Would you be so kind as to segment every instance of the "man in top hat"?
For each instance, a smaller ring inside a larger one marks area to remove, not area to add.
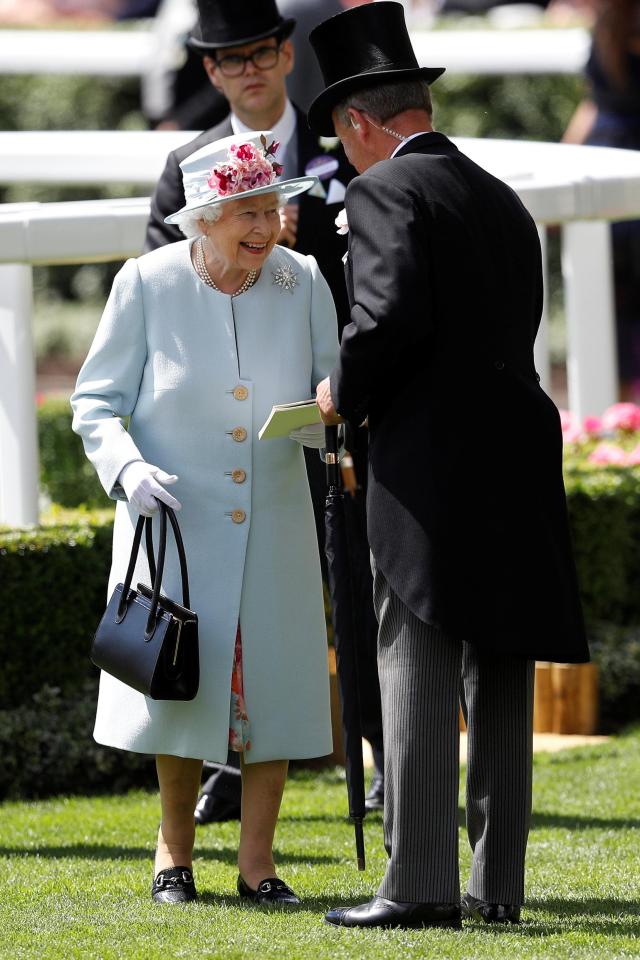
[[[401,4],[383,1],[339,14],[310,34],[327,86],[309,109],[310,126],[317,134],[337,133],[360,175],[350,183],[345,200],[350,240],[346,271],[352,318],[343,334],[338,366],[318,388],[318,401],[325,422],[369,420],[368,525],[374,571],[374,601],[379,622],[378,659],[383,709],[385,773],[385,843],[390,859],[376,896],[367,904],[329,911],[328,922],[351,927],[460,926],[461,916],[488,922],[518,922],[524,895],[524,867],[531,806],[533,684],[535,659],[581,663],[588,659],[561,473],[562,441],[558,411],[539,385],[532,352],[542,308],[541,253],[535,224],[514,191],[471,161],[433,127],[429,86],[444,69],[419,67],[410,43]],[[468,888],[461,901],[458,870],[458,706],[461,684],[468,728],[467,829],[473,856]]]
[[[340,330],[350,318],[341,259],[346,251],[346,238],[338,234],[334,219],[343,206],[345,188],[354,173],[334,135],[327,140],[310,132],[305,115],[287,98],[286,79],[293,67],[294,55],[290,38],[295,26],[294,18],[283,18],[273,0],[198,0],[199,20],[188,44],[202,56],[204,68],[213,86],[227,98],[231,113],[220,123],[170,154],[153,196],[144,252],[184,238],[177,227],[164,223],[165,217],[185,204],[180,162],[202,146],[224,137],[252,130],[270,129],[280,144],[278,155],[284,165],[283,178],[308,174],[320,176],[320,186],[285,208],[280,242],[315,257],[335,299]],[[361,688],[360,693],[363,733],[371,743],[376,767],[367,809],[381,809],[383,796],[381,707],[375,656],[375,618],[370,601],[370,585],[362,588],[369,574],[367,564],[355,565],[363,572],[355,586],[358,595],[367,594],[357,626]],[[240,772],[224,767],[205,786],[195,814],[198,824],[240,815]],[[324,543],[323,511],[326,488],[324,468],[315,450],[308,452],[306,460],[320,543]],[[366,474],[366,431],[358,431],[351,449],[357,474]],[[366,558],[369,549],[359,521],[350,525],[355,538],[350,546]],[[354,495],[346,507],[352,511],[359,511],[361,500]]]

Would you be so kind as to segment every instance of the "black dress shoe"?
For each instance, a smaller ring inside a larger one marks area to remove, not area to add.
[[[184,903],[193,901],[198,897],[191,869],[184,867],[174,867],[159,872],[154,881],[152,888],[152,900],[157,903]]]
[[[370,789],[365,798],[365,808],[367,812],[370,812],[384,809],[384,776],[380,773],[376,771],[373,777]]]
[[[464,918],[487,923],[511,923],[516,924],[520,922],[520,905],[490,903],[476,898],[466,892],[461,899],[461,910]]]
[[[326,913],[325,920],[329,923],[337,926],[354,927],[408,928],[441,927],[461,929],[461,912],[458,904],[446,903],[425,903],[393,901],[377,896],[365,904],[347,908],[335,908]]]
[[[301,901],[285,883],[276,877],[265,879],[259,884],[257,890],[252,890],[239,874],[237,882],[237,889],[240,896],[261,905],[299,905]]]
[[[194,814],[194,819],[197,825],[203,825],[214,822],[221,822],[240,818],[240,804],[233,800],[229,800],[223,797],[219,797],[209,793],[203,792],[198,800]]]

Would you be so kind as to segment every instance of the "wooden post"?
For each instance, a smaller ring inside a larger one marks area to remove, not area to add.
[[[578,709],[578,732],[584,735],[591,735],[597,732],[599,716],[598,666],[593,663],[578,664],[578,669],[580,677],[580,691]]]
[[[579,732],[578,725],[580,681],[579,672],[575,664],[554,664],[552,668],[552,685],[554,697],[553,732],[557,734],[575,734]]]
[[[554,713],[554,695],[552,683],[552,665],[548,662],[536,662],[535,671],[534,704],[534,713],[533,728],[535,733],[546,733],[553,731]]]

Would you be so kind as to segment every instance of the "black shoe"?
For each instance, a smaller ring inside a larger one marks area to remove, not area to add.
[[[370,789],[365,798],[365,808],[367,812],[382,810],[384,809],[384,775],[376,771],[373,777]]]
[[[240,897],[249,899],[261,905],[299,905],[301,901],[285,883],[276,877],[265,879],[259,884],[257,890],[252,890],[239,874],[237,882],[237,889]]]
[[[240,818],[240,804],[234,801],[208,793],[202,793],[195,808],[194,817],[196,824],[203,825],[214,822],[221,822]]]
[[[183,903],[193,901],[198,897],[191,869],[184,867],[174,867],[159,872],[154,881],[152,888],[152,900],[157,903]]]
[[[516,924],[520,922],[520,905],[490,903],[478,899],[466,892],[461,899],[461,910],[464,918],[487,923],[509,923]]]
[[[432,927],[461,928],[461,912],[458,904],[446,903],[424,903],[391,901],[377,896],[367,903],[349,908],[334,908],[325,915],[326,922],[338,926],[352,927],[411,928]]]

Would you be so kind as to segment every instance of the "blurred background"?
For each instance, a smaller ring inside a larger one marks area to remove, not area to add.
[[[0,30],[46,31],[52,46],[68,31],[104,29],[106,35],[140,33],[152,36],[154,54],[140,73],[109,76],[48,72],[45,53],[33,74],[4,74],[0,48],[0,130],[139,130],[151,128],[198,130],[212,125],[226,113],[226,104],[208,83],[199,58],[190,53],[184,42],[194,22],[195,4],[190,0],[0,0]],[[560,142],[589,86],[581,70],[560,73],[482,74],[446,73],[434,90],[436,127],[449,135]],[[92,338],[102,306],[119,263],[59,267],[37,266],[34,272],[35,296],[34,328],[40,392],[67,391]],[[590,31],[597,12],[592,0],[541,0],[537,4],[493,3],[489,0],[404,0],[411,31],[545,29]],[[306,37],[314,24],[349,5],[349,0],[281,0],[283,14],[296,16],[297,67],[291,78],[290,91],[293,101],[306,108],[320,82]],[[129,183],[108,183],[104,187],[24,183],[0,184],[0,202],[49,201],[148,195],[149,189]],[[554,391],[561,406],[566,404],[563,373],[564,349],[562,286],[559,277],[558,243],[551,233],[550,252],[551,344],[554,367]]]

